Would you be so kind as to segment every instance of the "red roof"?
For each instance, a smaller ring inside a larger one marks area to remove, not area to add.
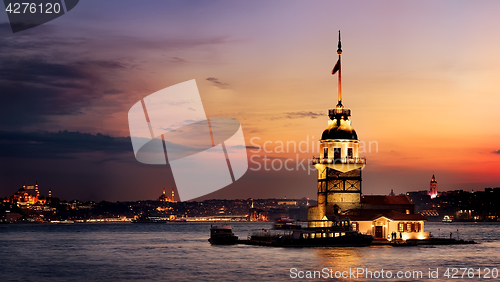
[[[382,216],[392,220],[398,220],[419,221],[423,220],[426,221],[427,219],[423,216],[419,214],[407,214],[388,209],[380,210],[382,209],[357,209],[349,211],[347,216],[349,217],[351,221],[372,221],[382,217]]]
[[[426,217],[420,214],[407,214],[395,211],[391,211],[386,217],[391,219],[394,220],[425,220],[426,222],[427,218]]]

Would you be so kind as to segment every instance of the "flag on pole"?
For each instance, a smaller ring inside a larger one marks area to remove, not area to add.
[[[340,66],[340,57],[339,59],[335,65],[332,71],[332,75],[334,75],[338,70],[339,72]]]

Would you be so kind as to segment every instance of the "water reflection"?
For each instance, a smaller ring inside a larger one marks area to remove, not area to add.
[[[499,268],[500,255],[499,224],[458,224],[426,223],[426,231],[440,230],[448,233],[459,228],[461,238],[478,240],[478,245],[423,246],[395,248],[387,246],[332,248],[278,248],[242,245],[230,246],[211,246],[208,242],[210,223],[180,223],[159,225],[109,224],[75,224],[70,226],[54,225],[22,225],[0,226],[0,263],[2,270],[0,280],[5,281],[117,281],[198,281],[281,281],[290,280],[290,268],[304,271],[320,271],[324,268],[340,271],[361,268],[373,271],[411,271],[416,270],[428,273],[429,268],[440,268],[442,274],[447,267]],[[269,223],[232,223],[234,232],[243,239],[249,232],[269,227]],[[337,279],[332,281],[365,281],[368,279]],[[392,279],[391,281],[422,281],[422,279]],[[25,272],[25,265],[30,265],[32,272]],[[29,273],[36,273],[40,279],[36,279]],[[442,279],[442,275],[438,281],[454,281]]]

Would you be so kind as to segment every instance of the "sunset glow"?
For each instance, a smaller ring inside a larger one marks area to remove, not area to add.
[[[328,121],[328,109],[334,109],[337,103],[337,76],[332,76],[331,71],[337,60],[337,31],[342,29],[342,103],[352,114],[350,121],[365,149],[360,146],[360,157],[366,157],[368,165],[363,171],[363,194],[403,193],[410,190],[426,190],[432,173],[439,177],[439,190],[474,190],[500,186],[500,131],[497,124],[500,120],[500,55],[500,39],[497,35],[499,2],[437,1],[356,1],[347,3],[334,1],[166,2],[138,6],[120,1],[103,1],[99,10],[93,1],[82,1],[70,14],[29,31],[13,34],[5,23],[1,25],[0,92],[4,101],[1,106],[3,141],[14,132],[63,131],[108,135],[116,138],[129,136],[127,112],[141,98],[171,85],[196,79],[207,117],[231,117],[240,121],[250,157],[263,165],[262,157],[307,160],[321,153],[310,144],[317,144]],[[110,155],[111,149],[78,150],[82,145],[72,145],[71,157],[56,156],[64,145],[50,156],[26,155],[28,144],[13,153],[3,152],[1,161],[0,196],[11,195],[23,181],[44,183],[65,198],[121,200],[153,198],[164,186],[168,190],[175,185],[168,169],[134,164],[132,147]],[[224,198],[316,197],[316,173],[305,170],[249,171],[239,181],[208,196]],[[284,150],[282,145],[290,141],[309,144],[309,150],[303,152]],[[115,13],[106,12],[118,6],[122,7]],[[1,13],[0,21],[6,23],[6,15]]]

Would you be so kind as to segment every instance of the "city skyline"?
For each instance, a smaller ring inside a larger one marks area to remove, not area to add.
[[[84,1],[68,14],[49,23],[23,32],[12,34],[6,14],[0,13],[0,91],[5,102],[0,105],[0,168],[0,196],[11,196],[24,182],[32,184],[36,181],[62,198],[88,200],[134,200],[156,198],[159,190],[176,187],[168,167],[144,165],[136,163],[128,135],[127,112],[137,100],[160,89],[195,78],[208,117],[223,116],[236,118],[241,122],[249,155],[274,159],[309,159],[320,152],[280,152],[279,142],[316,143],[327,125],[328,111],[336,105],[337,79],[330,73],[337,59],[337,31],[342,29],[343,59],[343,104],[352,111],[351,120],[361,142],[376,142],[378,150],[362,153],[369,165],[363,171],[363,194],[386,194],[427,189],[433,173],[441,190],[477,190],[500,186],[500,133],[495,124],[500,118],[498,93],[500,86],[498,81],[500,40],[493,35],[500,20],[495,14],[500,3],[487,1],[477,5],[463,1],[421,1],[417,3],[355,1],[348,3],[325,1],[307,2],[287,1],[240,3],[217,1],[209,4],[202,2],[157,2],[151,6],[122,1],[91,2]],[[316,193],[316,172],[304,170],[255,171],[256,165],[250,161],[247,173],[236,183],[202,198],[314,198]],[[254,152],[265,143],[269,152]]]

